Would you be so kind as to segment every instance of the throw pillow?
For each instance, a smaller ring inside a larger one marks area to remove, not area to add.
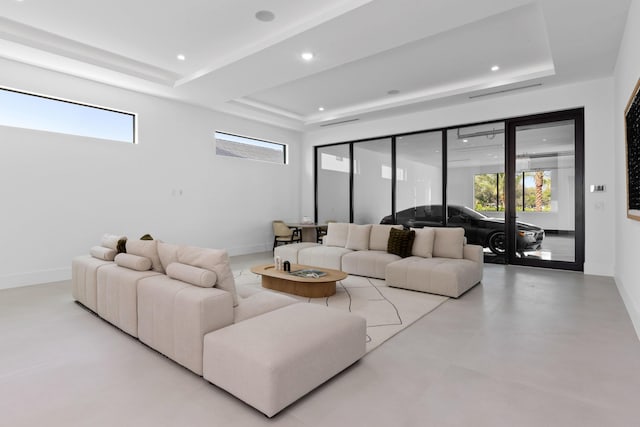
[[[400,256],[401,258],[405,258],[411,256],[412,248],[415,237],[415,230],[400,230],[392,228],[389,234],[389,238],[387,248],[387,252],[393,254]]]
[[[150,234],[146,234],[144,235],[139,239],[142,240],[154,240]]]
[[[446,227],[437,227],[435,230],[435,238],[433,250],[433,257],[440,257],[458,259],[462,259],[463,257],[465,237],[465,232],[463,228],[457,227],[452,228]]]
[[[393,228],[399,229],[403,229],[403,225],[391,225],[373,224],[371,230],[370,235],[369,250],[387,251],[387,249],[390,229]]]
[[[412,250],[412,255],[421,257],[426,258],[432,258],[435,236],[435,231],[433,228],[425,227],[426,228],[415,229],[416,234]]]
[[[119,266],[127,268],[138,271],[147,271],[151,269],[152,264],[150,259],[146,257],[123,253],[116,255],[115,259],[115,263]]]
[[[90,249],[90,255],[95,258],[107,261],[113,261],[116,255],[116,250],[100,246],[95,246]]]
[[[349,224],[347,223],[329,223],[327,227],[327,234],[323,240],[323,244],[327,246],[332,246],[345,248],[348,236]]]
[[[233,274],[230,268],[230,262],[226,250],[218,249],[210,249],[187,246],[180,246],[178,250],[178,262],[205,269],[215,272],[217,277],[215,286],[230,293],[233,299],[234,307],[238,305],[238,297]]]
[[[345,245],[346,249],[357,250],[369,250],[369,241],[370,235],[371,225],[365,225],[349,224],[347,240]]]
[[[126,240],[126,237],[124,236],[109,234],[104,234],[101,240],[101,244],[100,246],[116,250],[118,249],[118,245],[119,241],[123,239]]]
[[[167,276],[199,287],[210,288],[214,286],[217,278],[217,276],[215,272],[202,268],[192,266],[185,264],[175,262],[168,265],[166,272]]]
[[[120,239],[119,239],[117,243],[117,247],[116,249],[117,253],[126,253],[126,243],[127,239],[128,238],[124,237]]]

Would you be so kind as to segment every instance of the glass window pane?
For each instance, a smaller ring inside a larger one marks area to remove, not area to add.
[[[354,206],[354,224],[377,224],[385,217],[391,214],[391,186],[392,182],[391,155],[391,138],[372,141],[354,143],[354,192],[353,196]]]
[[[516,127],[516,178],[520,185],[520,199],[517,204],[518,212],[517,228],[518,256],[528,258],[574,262],[576,258],[575,251],[575,126],[574,120],[568,120]]]
[[[349,144],[341,144],[339,145],[320,147],[317,148],[317,162],[316,166],[317,174],[317,197],[318,223],[325,223],[328,221],[349,222],[350,218],[349,196],[350,168]]]
[[[122,112],[41,96],[4,89],[0,89],[0,125],[28,129],[118,141],[131,143],[135,143],[135,114]]]
[[[396,196],[396,222],[408,226],[420,226],[442,224],[442,132],[438,131],[396,137],[396,165],[397,169]],[[387,222],[391,223],[391,217]]]
[[[222,156],[264,161],[282,164],[286,164],[286,146],[282,144],[220,132],[215,132],[216,144],[216,154]]]
[[[449,130],[447,134],[447,178],[448,226],[464,228],[468,243],[483,246],[486,262],[503,262],[506,252],[506,241],[504,216],[507,203],[505,181],[505,138],[503,121]]]

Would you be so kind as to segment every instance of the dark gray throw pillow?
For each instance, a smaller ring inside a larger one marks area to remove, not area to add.
[[[404,258],[411,256],[413,243],[415,239],[415,230],[400,230],[391,228],[387,248],[387,252],[397,255]]]

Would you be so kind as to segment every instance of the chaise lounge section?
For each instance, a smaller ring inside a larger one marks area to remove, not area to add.
[[[366,331],[364,319],[356,315],[310,304],[304,304],[293,298],[268,291],[236,287],[226,251],[171,244],[152,240],[127,240],[120,253],[109,252],[112,261],[97,258],[104,250],[91,251],[92,256],[75,257],[72,263],[72,294],[75,299],[107,321],[195,373],[230,392],[270,417],[358,360],[365,354]],[[251,372],[250,376],[239,374],[239,370]],[[318,329],[318,333],[309,334],[309,328]],[[310,372],[307,363],[315,363]]]

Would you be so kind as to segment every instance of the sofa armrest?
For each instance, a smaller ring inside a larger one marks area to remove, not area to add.
[[[479,245],[468,244],[463,246],[463,258],[473,261],[480,264],[483,264],[484,260],[483,247]]]

